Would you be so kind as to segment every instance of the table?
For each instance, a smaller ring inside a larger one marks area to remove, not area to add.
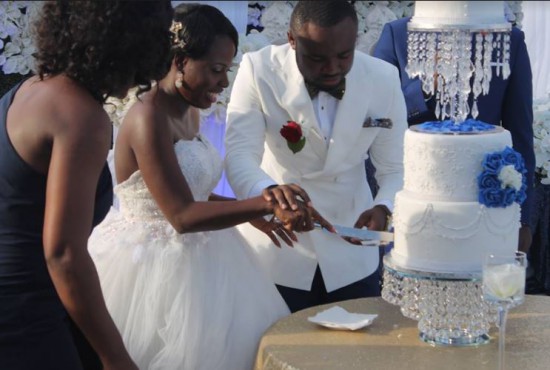
[[[497,369],[498,359],[498,329],[492,327],[489,333],[491,337],[490,343],[474,347],[462,347],[432,346],[420,340],[416,321],[406,318],[401,314],[398,306],[392,305],[378,297],[352,300],[314,307],[294,313],[280,320],[267,330],[260,342],[256,362],[255,370],[329,370],[343,369],[347,370],[362,369],[442,369],[446,370],[461,369]],[[506,336],[506,364],[508,370],[533,370],[550,368],[550,297],[527,295],[525,301],[522,305],[511,310],[508,317]],[[341,306],[349,312],[378,314],[378,318],[368,327],[355,331],[340,331],[328,329],[307,321],[308,317],[336,305]]]

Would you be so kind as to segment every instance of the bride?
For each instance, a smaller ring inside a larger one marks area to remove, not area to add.
[[[221,177],[222,165],[218,152],[198,131],[198,108],[207,108],[216,101],[216,95],[228,86],[227,73],[237,49],[238,37],[235,29],[219,10],[208,5],[182,4],[175,9],[171,71],[150,91],[142,95],[128,112],[119,131],[115,148],[115,163],[118,185],[114,188],[120,203],[120,212],[113,208],[102,224],[96,227],[89,241],[89,249],[97,268],[108,309],[121,333],[131,355],[141,369],[251,369],[261,334],[274,322],[290,312],[274,286],[263,276],[246,244],[232,226],[249,220],[279,244],[278,236],[290,245],[296,237],[293,231],[306,231],[312,229],[312,220],[316,220],[328,228],[333,228],[311,207],[307,194],[296,185],[284,185],[264,191],[263,196],[236,202],[210,193]],[[269,214],[276,216],[281,223],[268,222],[262,217]]]

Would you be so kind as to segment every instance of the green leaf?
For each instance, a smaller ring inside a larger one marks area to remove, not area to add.
[[[287,142],[288,148],[295,154],[303,149],[305,145],[305,137],[302,137],[298,142],[292,143],[288,141]]]

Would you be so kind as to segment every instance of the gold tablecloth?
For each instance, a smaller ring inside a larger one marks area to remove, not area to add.
[[[432,346],[420,340],[416,321],[404,317],[400,312],[400,307],[385,302],[382,298],[365,298],[314,307],[297,312],[282,319],[273,325],[264,335],[260,343],[256,361],[256,370],[315,370],[394,369],[401,370],[406,369],[459,370],[497,369],[498,359],[498,329],[492,327],[490,332],[491,340],[488,344],[472,347]],[[510,310],[506,330],[506,368],[510,370],[523,370],[550,369],[550,297],[528,295],[522,305]],[[337,304],[350,312],[370,314],[378,314],[378,318],[368,327],[355,331],[344,331],[327,329],[310,322],[306,318]]]

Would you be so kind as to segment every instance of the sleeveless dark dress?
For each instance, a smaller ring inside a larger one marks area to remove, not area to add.
[[[102,369],[98,358],[76,326],[72,322],[59,299],[48,272],[43,254],[42,235],[45,207],[46,176],[37,172],[21,159],[13,147],[7,133],[6,124],[7,112],[20,83],[0,99],[0,368],[8,370],[65,369]],[[94,226],[104,218],[112,203],[112,188],[111,177],[107,164],[103,169],[98,183],[94,215]]]

